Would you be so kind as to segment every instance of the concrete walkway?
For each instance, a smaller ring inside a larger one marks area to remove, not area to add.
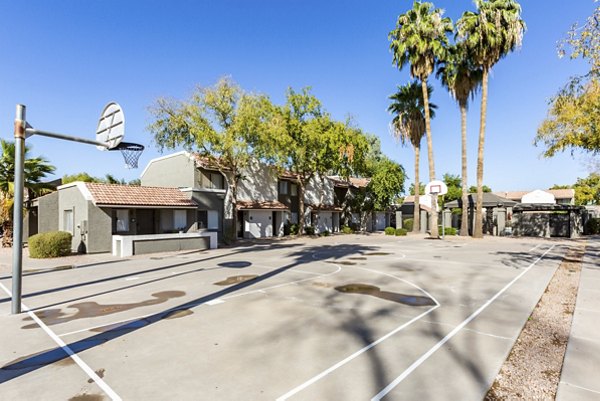
[[[600,237],[596,236],[588,240],[580,282],[579,290],[573,320],[571,331],[556,399],[560,401],[571,401],[600,400],[600,383],[598,379],[600,374]]]

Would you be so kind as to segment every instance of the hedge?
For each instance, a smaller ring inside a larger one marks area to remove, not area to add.
[[[411,218],[404,220],[402,225],[404,229],[405,229],[408,231],[412,231],[413,229],[413,224],[414,220]]]
[[[403,228],[399,228],[395,230],[395,235],[398,236],[406,236],[408,232],[406,229]]]
[[[346,225],[345,225],[341,227],[341,232],[345,234],[351,234],[353,233],[353,229],[350,227]]]
[[[29,256],[32,258],[48,258],[66,256],[71,254],[72,233],[63,231],[53,231],[51,232],[39,233],[28,238]]]
[[[447,235],[456,235],[457,233],[457,229],[452,227],[446,227],[444,231],[441,226],[438,226],[440,235],[444,234]]]
[[[385,235],[395,235],[395,231],[397,231],[392,227],[387,227],[384,229]]]

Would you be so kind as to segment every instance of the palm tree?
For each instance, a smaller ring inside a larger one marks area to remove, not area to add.
[[[421,88],[417,80],[402,86],[398,86],[398,91],[389,97],[392,102],[387,110],[394,115],[392,122],[392,133],[396,139],[401,141],[405,145],[408,141],[412,144],[415,154],[415,182],[414,186],[415,190],[413,232],[419,232],[420,226],[420,186],[419,175],[420,153],[420,144],[426,130],[425,123],[425,102]],[[430,119],[435,116],[434,110],[438,107],[434,104],[428,103]],[[432,92],[432,87],[428,85],[427,90],[428,97]]]
[[[482,92],[477,166],[477,193],[475,223],[473,237],[482,239],[483,235],[482,229],[483,215],[482,205],[483,201],[483,165],[488,89],[488,78],[491,68],[501,59],[520,46],[525,28],[525,24],[521,17],[521,6],[514,0],[475,0],[478,12],[465,12],[457,23],[458,35],[466,47],[474,64],[482,68]]]
[[[390,47],[393,54],[393,63],[400,69],[410,64],[410,73],[413,78],[418,78],[421,82],[421,88],[423,93],[429,167],[429,178],[431,182],[435,179],[435,172],[430,122],[428,90],[427,79],[433,72],[436,60],[444,57],[448,41],[447,34],[453,30],[452,23],[449,18],[443,18],[443,10],[435,9],[432,3],[415,1],[412,9],[398,17],[396,28],[388,34],[391,41]],[[438,237],[438,226],[437,197],[433,197],[431,224],[431,237]]]
[[[462,173],[462,214],[460,235],[464,236],[468,235],[469,230],[468,217],[468,199],[467,170],[467,112],[469,99],[472,99],[480,87],[483,73],[481,67],[474,65],[463,43],[450,47],[445,59],[441,61],[441,65],[438,69],[437,75],[443,84],[458,103],[461,115]]]
[[[2,151],[0,158],[0,222],[3,232],[2,247],[12,246],[12,235],[13,221],[12,221],[14,202],[14,177],[15,155],[15,146],[14,142],[0,140]],[[24,188],[33,196],[41,195],[53,187],[40,181],[46,177],[54,171],[55,167],[49,164],[47,160],[42,157],[28,158],[28,153],[30,149],[26,145],[24,159]]]

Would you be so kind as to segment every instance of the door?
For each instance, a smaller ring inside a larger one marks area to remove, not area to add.
[[[155,234],[155,217],[154,210],[148,209],[138,209],[136,212],[136,222],[137,220],[136,229],[138,235],[151,234]]]

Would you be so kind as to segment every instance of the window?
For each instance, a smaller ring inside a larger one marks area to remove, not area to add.
[[[64,210],[63,213],[63,231],[69,232],[73,234],[73,210],[71,209],[69,210]]]
[[[198,212],[198,216],[197,221],[198,229],[204,229],[208,228],[208,212],[205,210],[201,210],[199,211]]]
[[[299,218],[298,212],[292,212],[291,215],[291,223],[294,224],[298,224],[299,222]]]
[[[287,195],[288,193],[288,182],[286,181],[280,181],[279,184],[279,193],[282,195]]]
[[[116,212],[116,231],[119,232],[128,232],[129,230],[129,210],[127,209],[117,209]]]
[[[175,229],[178,230],[182,230],[186,228],[187,222],[187,211],[185,210],[174,210],[173,223]]]
[[[209,188],[216,189],[223,189],[223,176],[219,173],[209,173],[208,175],[210,182]]]
[[[290,195],[293,196],[298,196],[297,187],[297,185],[295,184],[290,184]]]

